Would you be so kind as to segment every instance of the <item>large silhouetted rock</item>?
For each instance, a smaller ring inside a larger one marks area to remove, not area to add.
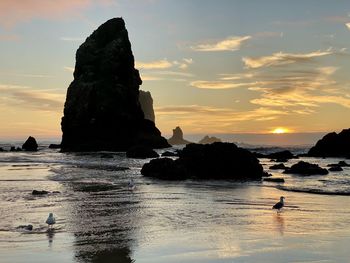
[[[176,160],[165,158],[153,160],[142,168],[141,173],[145,176],[168,180],[192,178],[197,179],[219,179],[242,180],[253,180],[260,179],[266,175],[258,159],[249,151],[238,147],[232,143],[214,143],[205,145],[197,144],[188,144],[179,154],[179,158]]]
[[[155,115],[153,105],[153,99],[150,92],[140,90],[139,93],[139,100],[142,110],[144,114],[144,118],[149,120],[155,123]]]
[[[30,136],[28,138],[22,146],[22,149],[26,151],[37,151],[38,147],[38,145],[34,137]]]
[[[73,81],[68,88],[63,117],[61,125],[63,133],[62,140],[62,151],[126,150],[135,145],[146,145],[153,148],[169,147],[169,145],[155,126],[154,122],[144,119],[144,115],[139,102],[139,87],[142,83],[139,73],[134,67],[134,59],[124,22],[122,18],[114,18],[101,25],[98,29],[94,31],[78,49],[76,55],[76,62]]]
[[[168,139],[168,143],[172,145],[180,145],[187,144],[191,143],[191,142],[184,139],[183,134],[183,133],[180,127],[177,126],[174,130],[173,128],[173,133],[172,137]]]
[[[218,138],[214,136],[212,137],[211,137],[207,135],[201,139],[198,143],[201,144],[210,144],[216,142],[220,142],[222,141]]]
[[[316,145],[309,150],[308,154],[309,156],[318,157],[349,157],[350,155],[350,129],[344,129],[338,134],[334,132],[330,133],[326,135],[320,140],[316,143]]]

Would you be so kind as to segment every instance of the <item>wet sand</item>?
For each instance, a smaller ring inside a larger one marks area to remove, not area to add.
[[[64,160],[61,164],[52,162],[50,158],[35,163],[32,158],[29,162],[1,162],[0,167],[0,242],[1,262],[180,262],[347,262],[350,254],[347,247],[350,240],[350,215],[349,196],[319,195],[278,190],[272,184],[210,181],[163,182],[140,177],[140,168],[145,161],[126,160],[121,156],[117,156],[112,160],[104,160],[95,156],[84,156],[74,155],[67,157],[53,152],[54,159]],[[120,171],[93,169],[73,164],[87,162],[102,166],[112,163],[119,166],[129,166],[130,170]],[[286,197],[286,206],[283,212],[278,214],[270,208],[282,195]],[[53,212],[58,220],[53,230],[48,232],[45,221],[49,212]],[[54,191],[61,193],[44,196],[31,196],[32,189]],[[127,190],[127,181],[133,177],[137,186],[134,191]],[[17,230],[18,225],[33,224],[34,231]]]

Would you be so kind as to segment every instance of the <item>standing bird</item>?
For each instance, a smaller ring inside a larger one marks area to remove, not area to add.
[[[280,201],[273,206],[272,209],[276,209],[278,211],[276,212],[280,212],[280,211],[284,206],[284,201],[285,197],[281,196],[280,199]]]
[[[137,187],[136,186],[133,180],[134,179],[130,179],[130,181],[128,183],[128,190],[132,191],[133,190]]]
[[[55,216],[54,218],[53,213],[49,213],[49,215],[46,221],[46,224],[47,222],[49,228],[53,228],[51,227],[56,223]]]

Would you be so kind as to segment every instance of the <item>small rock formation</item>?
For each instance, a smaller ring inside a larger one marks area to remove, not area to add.
[[[43,190],[33,190],[32,193],[32,195],[46,195],[50,193],[50,192]]]
[[[0,148],[0,152],[3,152],[4,150],[1,146]]]
[[[166,180],[169,180],[169,173],[171,173],[171,180],[182,180],[186,178],[203,179],[222,179],[245,180],[256,180],[261,178],[266,175],[258,159],[249,151],[238,147],[232,143],[215,143],[206,145],[196,144],[189,144],[179,153],[179,157],[176,161],[169,158],[163,158],[151,161],[151,162],[144,165],[141,172],[144,176],[153,177]]]
[[[161,156],[164,157],[176,157],[180,155],[176,152],[166,151],[164,152],[163,152]]]
[[[343,171],[343,168],[340,166],[332,166],[332,167],[328,169],[328,170],[332,172],[336,172]]]
[[[290,151],[286,150],[282,151],[281,151],[273,153],[267,155],[267,158],[275,159],[280,160],[287,160],[291,159],[296,158]]]
[[[148,91],[139,90],[139,100],[142,110],[144,114],[144,118],[149,120],[155,123],[155,115],[153,105],[153,99],[150,92]]]
[[[316,145],[311,148],[308,153],[308,156],[317,157],[349,157],[350,155],[350,129],[344,129],[338,134],[334,132],[330,133],[326,135],[320,140],[316,143]]]
[[[30,225],[21,225],[16,228],[19,229],[28,231],[32,231],[33,229],[33,225],[29,224]]]
[[[350,165],[350,164],[346,163],[348,162],[342,161],[340,161],[336,164],[330,164],[326,165],[329,167],[333,167],[337,166],[342,167],[349,167]]]
[[[131,148],[126,152],[126,156],[129,158],[141,159],[150,158],[155,158],[159,157],[158,153],[156,152],[152,149],[146,146],[138,145],[140,146],[135,146]]]
[[[154,159],[147,163],[142,167],[141,174],[142,174],[147,177],[151,177],[160,179],[165,180],[184,180],[188,178],[189,176],[185,167],[177,160],[173,160],[169,158],[160,158],[158,159]]]
[[[168,139],[168,143],[171,145],[180,145],[192,143],[183,138],[183,133],[180,127],[178,125],[174,130],[173,128],[173,133],[172,137]]]
[[[201,144],[210,144],[216,142],[220,142],[222,141],[218,138],[213,136],[214,137],[211,137],[207,135],[205,137],[201,139],[198,143]]]
[[[142,83],[139,73],[134,67],[134,58],[123,18],[113,18],[104,23],[87,38],[77,51],[74,78],[67,91],[64,113],[61,124],[62,132],[62,151],[125,151],[134,145],[144,145],[154,148],[161,148],[170,147],[166,140],[162,137],[160,132],[152,121],[145,119],[139,100],[139,87]]]
[[[286,171],[285,169],[284,173],[289,174],[293,174],[306,175],[304,176],[311,175],[324,175],[328,174],[328,170],[320,167],[316,164],[312,164],[307,162],[301,161],[296,164],[292,165],[291,168],[286,168]]]
[[[274,170],[282,169],[286,169],[286,166],[282,163],[278,164],[276,164],[269,167],[269,169]]]
[[[275,178],[267,177],[269,178],[264,178],[263,181],[274,182],[280,183],[284,183],[286,181],[282,178]]]
[[[38,145],[34,137],[30,136],[28,138],[22,146],[22,149],[26,151],[37,151],[38,147]]]
[[[50,144],[49,147],[51,149],[60,149],[61,148],[61,144]]]

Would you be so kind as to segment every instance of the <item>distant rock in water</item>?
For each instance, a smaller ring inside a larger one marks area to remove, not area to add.
[[[200,179],[219,179],[242,180],[255,180],[260,179],[266,175],[258,159],[249,151],[238,147],[232,143],[214,143],[205,145],[197,144],[188,144],[179,154],[179,158],[175,160],[168,158],[164,158],[153,160],[151,162],[144,165],[141,172],[144,176],[157,178],[167,180],[181,180],[189,178]]]
[[[168,139],[168,143],[172,145],[180,145],[192,143],[189,141],[185,140],[183,136],[183,132],[179,126],[177,126],[174,130],[173,128],[173,133],[172,137]]]
[[[220,142],[222,141],[218,138],[213,136],[214,137],[211,137],[207,135],[205,137],[201,139],[198,143],[201,144],[210,144],[216,142]]]
[[[155,158],[159,157],[158,153],[156,152],[152,149],[146,146],[135,146],[131,148],[126,152],[126,156],[129,158],[143,159],[148,158]]]
[[[61,144],[50,144],[49,147],[51,149],[60,149],[61,148]]]
[[[316,164],[312,164],[307,162],[301,161],[296,164],[292,165],[291,168],[286,168],[285,172],[283,173],[290,174],[309,175],[324,175],[328,174],[328,170],[320,167]]]
[[[62,151],[94,151],[101,150],[124,151],[135,145],[144,145],[154,148],[162,148],[169,147],[166,139],[162,137],[160,132],[152,121],[145,119],[139,100],[139,87],[142,83],[139,73],[134,67],[134,58],[123,18],[114,18],[104,23],[87,38],[77,51],[76,56],[76,62],[73,81],[68,88],[61,126],[63,134],[61,146]]]
[[[29,136],[25,143],[22,145],[22,149],[26,151],[37,151],[38,147],[38,145],[34,137],[30,136]]]
[[[139,90],[139,100],[142,110],[144,114],[144,118],[149,120],[155,123],[155,115],[153,105],[153,99],[150,92],[148,91]]]
[[[338,134],[334,132],[330,133],[326,135],[320,140],[316,143],[316,145],[309,150],[308,155],[308,156],[317,157],[350,157],[350,129],[344,129]]]

